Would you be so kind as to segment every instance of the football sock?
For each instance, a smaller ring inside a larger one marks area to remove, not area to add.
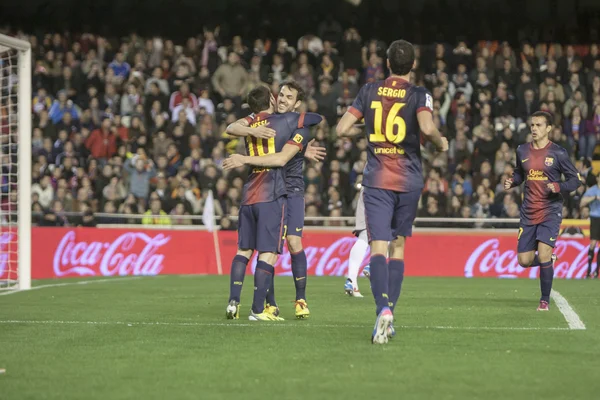
[[[600,251],[599,251],[596,256],[596,264],[597,262],[595,273],[593,273],[597,276],[600,270]]]
[[[588,251],[588,265],[587,274],[590,275],[592,271],[592,264],[593,262],[595,249],[590,246],[589,250]]]
[[[306,299],[307,271],[307,260],[306,255],[304,250],[299,251],[301,252],[295,253],[290,253],[291,259],[291,266],[296,292],[296,300]]]
[[[247,258],[241,255],[236,255],[233,260],[232,263],[230,275],[230,292],[229,301],[234,300],[240,303],[240,297],[244,279],[247,265],[249,261]]]
[[[400,296],[404,275],[404,260],[391,258],[389,261],[388,271],[389,275],[389,281],[388,285],[389,289],[389,301],[391,310],[394,311],[397,302]]]
[[[376,312],[378,316],[384,307],[388,307],[389,300],[388,291],[388,270],[386,257],[380,254],[374,256],[372,255],[370,259],[371,273],[371,286],[376,305]]]
[[[368,236],[366,230],[362,230],[357,239],[350,252],[348,270],[348,277],[353,283],[354,287],[358,287],[357,280],[359,270],[369,246],[368,243]]]
[[[252,311],[257,314],[264,312],[264,306],[268,290],[271,285],[271,282],[273,278],[274,267],[263,261],[258,261],[254,276],[254,284],[255,288],[254,293],[254,297],[252,307]]]
[[[277,307],[275,296],[274,279],[274,275],[271,280],[271,284],[267,293],[266,299],[266,303],[270,305],[270,306],[274,306]]]
[[[548,261],[540,264],[540,281],[541,295],[541,299],[548,302],[550,301],[550,297],[552,286],[554,270],[552,265],[552,261]]]

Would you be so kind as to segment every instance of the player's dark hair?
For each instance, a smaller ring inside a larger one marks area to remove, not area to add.
[[[296,101],[304,101],[306,94],[303,88],[295,81],[292,80],[284,82],[280,85],[280,91],[283,87],[287,86],[290,89],[296,90],[297,94]]]
[[[552,115],[548,112],[544,111],[536,111],[531,115],[532,119],[534,117],[542,117],[545,119],[547,127],[548,126],[552,126],[553,124],[553,119]]]
[[[391,43],[387,51],[387,55],[390,65],[390,69],[393,74],[403,76],[408,74],[412,70],[415,59],[415,54],[413,45],[407,41],[403,40],[397,40]]]
[[[268,109],[270,105],[270,99],[271,93],[269,89],[265,86],[260,85],[250,91],[248,95],[247,101],[251,111],[255,114]]]

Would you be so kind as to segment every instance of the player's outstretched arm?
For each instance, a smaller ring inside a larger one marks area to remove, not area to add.
[[[549,183],[548,186],[553,185],[550,189],[554,192],[574,192],[577,188],[583,184],[580,175],[568,156],[566,151],[563,150],[559,153],[558,157],[560,169],[562,173],[565,177],[565,181],[558,183]]]
[[[228,125],[225,132],[233,136],[240,137],[255,136],[253,137],[268,139],[275,136],[276,134],[275,130],[272,129],[265,126],[260,126],[255,128],[251,128],[247,119],[246,118],[242,118],[237,121]]]
[[[233,154],[223,162],[223,169],[226,170],[233,169],[245,165],[250,165],[264,167],[282,167],[301,150],[301,147],[291,144],[286,144],[283,148],[281,152],[260,156],[245,156],[237,154]]]
[[[436,146],[437,150],[443,152],[448,151],[448,143],[447,138],[443,137],[435,125],[433,121],[433,117],[431,113],[426,111],[422,111],[417,114],[417,117],[420,129],[430,142],[431,142]]]

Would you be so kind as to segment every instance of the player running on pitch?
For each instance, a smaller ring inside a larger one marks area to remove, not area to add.
[[[539,111],[532,114],[531,131],[534,141],[518,146],[516,166],[512,178],[505,179],[504,186],[505,191],[525,183],[523,202],[520,214],[520,226],[518,236],[518,261],[523,268],[540,265],[540,277],[541,297],[537,311],[548,311],[554,272],[553,265],[556,258],[553,251],[560,229],[562,219],[563,193],[569,193],[577,189],[582,183],[579,175],[572,163],[566,150],[548,139],[553,124],[551,115],[547,112]],[[566,181],[561,181],[561,175],[565,175]]]
[[[448,151],[448,142],[440,134],[433,121],[433,98],[425,88],[412,85],[409,81],[411,71],[415,65],[415,55],[413,45],[403,39],[392,42],[387,51],[387,65],[391,73],[389,78],[363,86],[353,104],[341,119],[336,129],[339,136],[347,136],[355,122],[364,116],[368,145],[367,162],[363,176],[365,214],[368,237],[371,247],[370,267],[371,287],[376,303],[377,317],[372,335],[372,343],[383,344],[388,342],[388,337],[393,336],[393,311],[399,297],[404,276],[404,254],[405,238],[412,235],[412,228],[421,192],[424,185],[421,162],[420,145],[420,131],[433,143],[439,151]],[[389,243],[390,258],[389,265],[386,259]]]

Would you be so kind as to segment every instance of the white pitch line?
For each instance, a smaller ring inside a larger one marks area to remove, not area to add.
[[[570,330],[587,330],[585,325],[579,316],[570,305],[564,296],[561,295],[558,291],[552,290],[551,296],[557,306],[559,310],[563,315],[568,324]]]
[[[235,322],[225,323],[178,322],[134,322],[112,321],[67,321],[45,320],[0,320],[0,324],[35,324],[58,325],[115,325],[138,326],[170,326],[193,327],[246,327],[250,326],[271,327],[280,327],[295,328],[299,327],[312,328],[371,328],[373,325],[321,324],[312,324],[303,322],[293,323],[282,323],[278,322],[268,323],[239,323]],[[571,328],[557,327],[484,327],[469,326],[465,327],[455,326],[408,326],[397,326],[398,328],[405,329],[440,330],[507,331],[541,331],[545,330],[554,331],[566,331]]]
[[[67,286],[78,285],[82,285],[100,283],[107,283],[125,280],[132,280],[141,279],[141,277],[127,277],[117,278],[103,279],[89,280],[74,282],[69,282],[53,284],[43,285],[37,286],[33,286],[28,290],[13,290],[2,292],[0,292],[0,296],[13,294],[20,293],[24,293],[33,290],[37,290],[46,288]]]

